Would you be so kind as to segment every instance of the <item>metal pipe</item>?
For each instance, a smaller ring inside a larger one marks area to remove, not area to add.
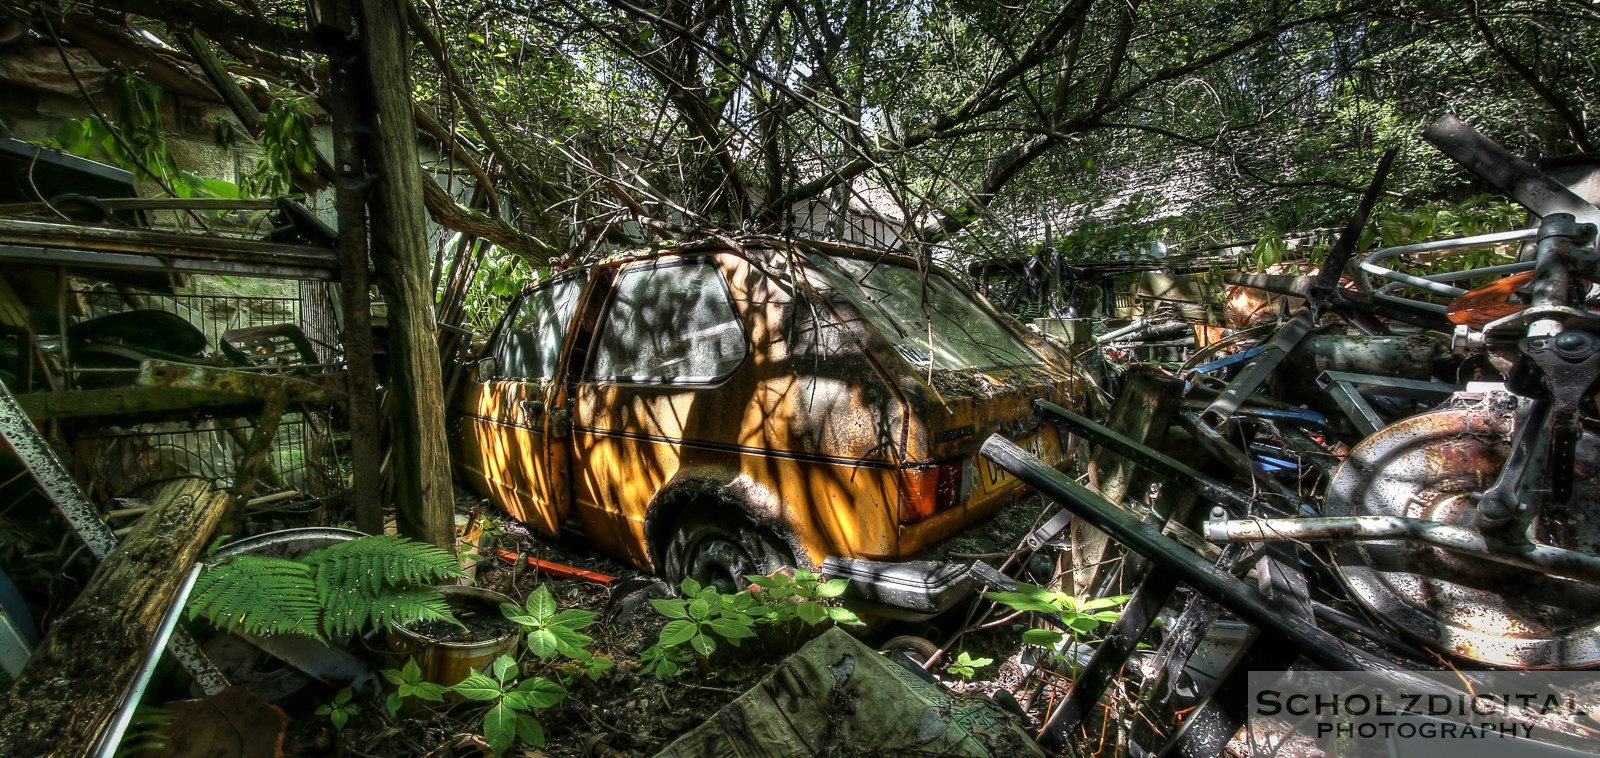
[[[1213,520],[1206,524],[1206,538],[1213,542],[1338,541],[1402,540],[1422,543],[1454,552],[1524,569],[1591,583],[1600,583],[1600,557],[1531,542],[1519,543],[1490,538],[1472,530],[1429,520],[1388,516],[1286,519]]]
[[[1144,327],[1148,323],[1146,318],[1139,318],[1127,326],[1121,328],[1107,333],[1100,336],[1095,339],[1097,344],[1106,344],[1121,336],[1135,332]]]
[[[1070,479],[998,434],[990,437],[981,448],[981,454],[1041,494],[1053,499],[1130,550],[1139,553],[1196,590],[1213,598],[1251,625],[1290,640],[1304,657],[1332,671],[1395,670],[1391,665],[1362,654],[1306,620],[1282,612],[1258,591],[1208,562],[1128,512]]]
[[[203,565],[197,562],[185,577],[167,611],[162,618],[154,639],[145,652],[138,671],[130,685],[112,722],[101,735],[93,754],[99,758],[111,758],[116,751],[148,684],[155,667],[172,634]]]
[[[1243,513],[1255,512],[1260,506],[1254,498],[1156,450],[1140,444],[1130,438],[1048,401],[1035,400],[1034,407],[1037,413],[1057,423],[1063,424],[1092,444],[1101,445],[1151,471],[1191,490],[1204,501],[1225,503]]]
[[[1443,280],[1433,278],[1441,275],[1431,275],[1425,279],[1396,271],[1377,265],[1381,261],[1404,255],[1462,248],[1472,248],[1533,239],[1539,231],[1535,228],[1501,232],[1383,248],[1367,256],[1361,264],[1361,269],[1371,274],[1409,283],[1411,279],[1423,279],[1424,283],[1418,286],[1425,287]],[[1479,274],[1468,275],[1469,272],[1451,272],[1452,278],[1470,278]],[[1516,267],[1524,264],[1509,264]]]

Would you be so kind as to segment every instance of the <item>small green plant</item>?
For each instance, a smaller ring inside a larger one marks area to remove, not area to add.
[[[552,706],[566,698],[569,694],[559,683],[540,677],[517,680],[518,664],[507,654],[498,658],[491,666],[492,677],[475,672],[450,689],[469,699],[490,702],[490,707],[484,718],[483,737],[496,756],[506,751],[518,737],[532,747],[544,747],[545,741],[542,725],[531,711]]]
[[[849,580],[839,579],[823,581],[813,572],[798,569],[793,575],[747,576],[752,585],[749,590],[726,595],[691,578],[685,578],[680,586],[681,599],[651,599],[652,606],[670,621],[662,628],[656,645],[643,652],[641,673],[652,674],[664,681],[675,678],[689,660],[697,660],[703,672],[709,671],[706,661],[718,648],[718,641],[737,647],[743,639],[757,636],[754,627],[758,625],[784,625],[797,620],[812,626],[831,620],[843,624],[859,625],[864,623],[848,609],[823,604],[822,600],[843,595]],[[688,653],[680,648],[688,645]]]
[[[663,627],[657,644],[662,647],[673,647],[687,642],[694,651],[708,657],[717,647],[714,635],[737,647],[741,639],[756,636],[752,629],[755,619],[746,612],[756,605],[756,598],[748,593],[736,593],[731,596],[723,596],[713,587],[703,587],[694,578],[685,578],[681,585],[683,599],[651,599],[651,603],[659,613],[671,620]]]
[[[323,641],[375,627],[394,627],[432,618],[456,624],[440,592],[430,583],[463,576],[456,559],[446,551],[401,537],[370,536],[339,543],[294,560],[248,555],[231,556],[211,566],[198,579],[189,604],[190,618],[204,617],[223,631],[241,631],[255,635],[302,634]]]
[[[528,650],[543,660],[551,660],[558,653],[574,659],[583,659],[588,653],[584,649],[593,639],[579,631],[592,625],[597,617],[593,612],[579,609],[560,610],[548,587],[542,585],[530,594],[524,607],[508,603],[500,605],[504,616],[521,625]]]
[[[336,731],[342,731],[350,718],[362,712],[362,706],[353,700],[353,695],[351,687],[344,687],[336,693],[333,700],[316,708],[315,714],[328,717]]]
[[[395,690],[386,697],[386,706],[391,716],[397,715],[405,697],[416,697],[424,701],[441,702],[448,687],[424,680],[420,667],[414,658],[407,660],[401,669],[384,669],[379,673],[394,686]]]
[[[848,586],[848,580],[840,578],[823,581],[817,574],[800,568],[791,576],[780,572],[770,577],[752,576],[746,577],[768,600],[758,605],[758,614],[764,623],[780,623],[796,616],[807,624],[816,625],[830,619],[840,624],[857,625],[864,624],[856,614],[846,608],[826,605],[818,601],[841,597]]]
[[[643,651],[640,657],[642,665],[639,673],[646,675],[654,674],[658,680],[669,681],[675,678],[685,665],[694,660],[694,655],[678,646],[664,648],[657,644]]]
[[[968,652],[962,651],[957,659],[948,666],[948,671],[964,678],[969,679],[974,675],[977,668],[988,666],[993,662],[993,658],[972,658]]]
[[[1076,640],[1080,635],[1093,632],[1103,624],[1115,621],[1120,614],[1115,608],[1127,602],[1131,595],[1124,595],[1090,599],[1082,599],[1060,590],[1051,590],[1021,582],[1016,592],[992,592],[985,594],[986,598],[1020,611],[1033,611],[1050,614],[1059,613],[1063,623]],[[1065,633],[1042,629],[1034,629],[1024,632],[1022,639],[1024,643],[1054,648],[1066,637]]]

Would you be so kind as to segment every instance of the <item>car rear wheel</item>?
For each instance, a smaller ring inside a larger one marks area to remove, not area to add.
[[[711,586],[726,595],[749,587],[748,575],[765,575],[795,563],[789,550],[764,530],[749,525],[721,523],[690,517],[680,522],[674,530],[664,555],[664,577],[677,589],[685,578],[693,578],[703,586]]]

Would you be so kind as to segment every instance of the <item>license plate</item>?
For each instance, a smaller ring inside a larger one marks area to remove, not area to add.
[[[986,495],[1007,486],[1016,481],[1015,477],[982,455],[976,455],[976,470],[979,486]],[[1040,435],[1035,435],[1015,443],[1034,457],[1042,457],[1045,446],[1043,439]]]

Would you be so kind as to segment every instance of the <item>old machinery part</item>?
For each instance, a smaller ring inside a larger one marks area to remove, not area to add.
[[[1523,161],[1499,145],[1477,133],[1472,127],[1452,115],[1446,115],[1425,129],[1423,135],[1427,141],[1487,182],[1541,217],[1557,213],[1569,213],[1583,221],[1600,223],[1600,211],[1564,185]]]
[[[1213,542],[1325,542],[1403,540],[1443,548],[1459,555],[1493,561],[1524,569],[1600,584],[1600,557],[1530,542],[1511,542],[1494,539],[1471,529],[1421,519],[1390,516],[1331,517],[1295,519],[1225,519],[1217,519],[1215,510],[1206,525],[1206,538]]]
[[[1333,549],[1334,564],[1356,599],[1408,636],[1430,648],[1486,664],[1523,668],[1579,668],[1600,665],[1600,586],[1462,553],[1452,549],[1412,541],[1376,539],[1344,542]],[[1357,445],[1333,478],[1324,512],[1331,517],[1390,517],[1433,522],[1462,529],[1472,529],[1482,495],[1492,487],[1511,454],[1515,414],[1486,402],[1480,406],[1443,410],[1408,418],[1384,429]],[[1590,518],[1600,497],[1600,435],[1585,433],[1579,442],[1574,470],[1575,490],[1566,519],[1542,512],[1528,535],[1545,546],[1591,558],[1600,554],[1600,521]],[[1503,549],[1499,543],[1524,540],[1525,536],[1510,529],[1485,540],[1486,549]],[[1518,545],[1523,558],[1537,552],[1537,546]]]
[[[1551,405],[1548,401],[1539,399],[1526,402],[1517,414],[1516,435],[1511,443],[1510,453],[1493,485],[1480,499],[1473,525],[1483,532],[1496,531],[1504,527],[1519,515],[1526,512],[1535,499],[1533,490],[1538,484],[1550,438],[1548,423]]]
[[[1582,411],[1600,375],[1600,338],[1588,331],[1568,329],[1550,337],[1529,337],[1522,342],[1522,350],[1542,371],[1545,387],[1551,394],[1549,428],[1549,460],[1547,468],[1550,475],[1551,503],[1566,504],[1572,495],[1573,457],[1579,434]]]
[[[1359,266],[1363,272],[1391,281],[1378,289],[1380,295],[1389,296],[1391,292],[1409,285],[1437,295],[1460,297],[1468,292],[1446,283],[1465,279],[1509,274],[1531,271],[1533,264],[1526,262],[1422,276],[1415,276],[1392,270],[1378,264],[1392,258],[1423,253],[1435,253],[1450,250],[1466,250],[1532,239],[1537,231],[1533,229],[1524,229],[1385,248],[1370,254]]]
[[[1063,425],[1092,444],[1101,445],[1166,478],[1191,490],[1204,500],[1223,503],[1241,514],[1268,513],[1284,513],[1282,507],[1264,501],[1215,479],[1184,463],[1048,401],[1034,400],[1036,414],[1052,422]]]
[[[993,435],[982,446],[980,453],[1043,495],[1060,504],[1123,545],[1156,564],[1153,570],[1172,573],[1178,580],[1211,597],[1250,624],[1285,639],[1306,658],[1331,670],[1394,670],[1392,666],[1346,644],[1302,618],[1285,613],[1261,593],[1168,537],[1136,516],[1070,479],[1000,435]]]
[[[1444,384],[1385,376],[1352,373],[1340,371],[1324,371],[1317,379],[1317,384],[1331,395],[1363,437],[1369,436],[1387,424],[1373,409],[1357,388],[1362,386],[1374,388],[1374,394],[1380,395],[1432,401],[1442,400],[1456,392],[1459,388]]]

